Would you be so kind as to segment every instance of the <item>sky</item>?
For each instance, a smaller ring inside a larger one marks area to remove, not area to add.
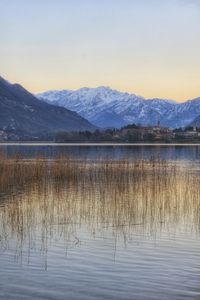
[[[149,98],[165,98],[183,101],[200,96],[200,0],[84,0],[0,0],[0,75],[11,82],[18,82],[34,93],[52,89],[77,89],[83,87],[109,86],[115,89],[132,93]]]

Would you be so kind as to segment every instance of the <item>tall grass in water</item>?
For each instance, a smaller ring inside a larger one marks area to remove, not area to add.
[[[4,155],[0,153],[0,192],[8,191],[12,191],[12,188],[20,187],[28,183],[39,182],[46,182],[50,180],[61,181],[80,181],[78,180],[86,181],[90,180],[91,184],[96,181],[100,181],[104,184],[109,184],[109,182],[115,182],[115,184],[120,183],[120,185],[127,183],[127,179],[134,179],[139,173],[141,177],[146,174],[148,168],[149,168],[148,172],[156,169],[156,173],[158,174],[159,170],[164,174],[166,167],[166,162],[157,160],[146,161],[142,160],[138,161],[130,161],[126,159],[116,161],[99,159],[94,161],[88,160],[76,160],[69,157],[57,157],[51,160],[49,160],[41,156],[33,159],[24,159],[19,156],[8,158]]]
[[[45,161],[40,158],[39,157],[34,160],[30,162],[27,160],[23,160],[19,155],[13,158],[8,158],[4,155],[0,153],[0,190],[2,191],[11,189],[12,187],[16,187],[21,185],[29,181],[40,179],[45,173],[46,165]]]
[[[75,243],[80,240],[79,233],[84,226],[93,237],[97,233],[105,234],[109,232],[114,238],[122,236],[125,242],[136,232],[147,236],[154,235],[163,230],[180,230],[184,227],[189,231],[199,233],[200,223],[200,182],[199,169],[190,171],[187,165],[179,163],[163,161],[158,159],[131,161],[127,159],[119,160],[75,160],[69,157],[58,157],[52,160],[45,159],[41,157],[31,160],[24,160],[18,157],[12,158],[0,157],[0,187],[1,191],[8,194],[0,208],[0,244],[4,249],[11,238],[15,237],[18,242],[17,246],[20,250],[27,244],[34,248],[35,241],[41,240],[40,249],[46,249],[50,244],[61,236],[69,243]],[[21,194],[13,195],[13,191],[21,187]]]

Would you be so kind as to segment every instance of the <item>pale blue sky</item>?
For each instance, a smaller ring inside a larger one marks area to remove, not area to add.
[[[92,87],[103,85],[149,97],[159,97],[176,99],[180,101],[200,96],[200,0],[117,0],[0,0],[0,57],[1,75],[12,81],[19,82],[32,91],[37,92],[52,89],[74,89],[86,86]]]

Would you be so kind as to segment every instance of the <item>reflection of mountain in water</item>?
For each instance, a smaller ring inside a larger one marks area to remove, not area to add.
[[[123,162],[109,163],[86,163],[76,171],[69,177],[58,175],[53,178],[43,179],[27,185],[20,192],[6,196],[2,200],[0,210],[0,244],[2,249],[6,250],[12,244],[19,255],[27,255],[31,251],[43,251],[47,253],[48,248],[57,243],[58,240],[62,240],[66,248],[70,247],[79,246],[84,238],[83,231],[90,235],[91,239],[99,236],[121,241],[122,240],[126,243],[138,236],[154,238],[164,232],[173,233],[188,232],[199,233],[200,217],[200,195],[198,170],[188,171],[192,166],[188,164],[169,162],[157,162],[152,160],[151,162],[141,161],[130,163]]]

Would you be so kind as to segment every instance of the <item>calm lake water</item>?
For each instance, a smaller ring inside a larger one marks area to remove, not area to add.
[[[60,155],[68,155],[79,158],[84,158],[95,159],[100,157],[104,158],[117,159],[123,158],[136,159],[148,159],[152,157],[158,157],[169,160],[200,160],[200,145],[189,145],[187,146],[179,144],[179,145],[139,145],[134,146],[129,144],[124,146],[119,145],[107,146],[92,145],[92,146],[82,144],[81,146],[78,145],[68,146],[64,144],[60,145],[42,145],[38,144],[26,145],[21,145],[17,144],[13,145],[4,145],[0,144],[0,151],[4,151],[8,156],[13,156],[19,153],[23,157],[34,157],[39,155],[43,155],[50,158]]]
[[[25,163],[30,163],[38,154],[49,159],[62,155],[66,155],[86,162],[71,176],[58,176],[53,178],[29,181],[24,184],[14,186],[12,182],[9,188],[0,190],[0,299],[111,299],[115,300],[138,299],[200,299],[200,146],[143,146],[113,147],[87,146],[83,147],[51,146],[15,146],[0,146],[0,150],[9,158],[17,154],[21,155],[20,159],[26,158]]]

